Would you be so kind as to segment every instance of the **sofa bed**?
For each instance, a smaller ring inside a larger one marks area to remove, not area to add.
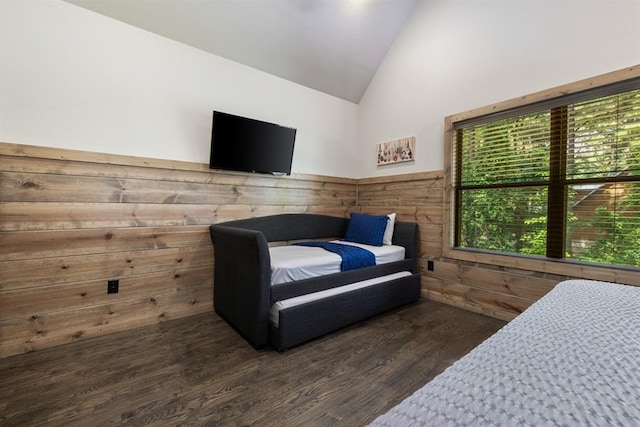
[[[380,216],[353,213],[349,218],[315,214],[282,214],[238,220],[210,225],[210,234],[214,249],[214,310],[254,347],[259,348],[269,345],[281,351],[383,312],[420,299],[420,276],[417,270],[417,239],[418,227],[416,223],[395,221],[395,214]],[[375,260],[373,265],[359,267],[359,261],[348,262],[347,258],[333,252],[333,245],[357,247],[359,252],[365,247],[369,262],[372,254]],[[380,240],[380,221],[384,221],[382,240]],[[330,250],[320,247],[327,243],[331,246]]]

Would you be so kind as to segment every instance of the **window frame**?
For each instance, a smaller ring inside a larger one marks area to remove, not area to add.
[[[628,80],[640,78],[640,65],[631,67],[516,98],[445,117],[444,148],[445,146],[443,241],[443,257],[464,261],[489,264],[521,269],[581,277],[588,275],[602,280],[615,281],[618,274],[628,271],[636,274],[640,269],[635,267],[602,265],[569,259],[491,252],[478,249],[454,247],[456,240],[455,217],[455,192],[452,161],[457,158],[452,151],[455,147],[453,141],[456,134],[457,123],[477,120],[482,117],[497,116],[515,110],[526,110],[553,99],[564,98]]]

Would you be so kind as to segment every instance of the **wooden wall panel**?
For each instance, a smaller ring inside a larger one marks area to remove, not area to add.
[[[210,223],[281,213],[321,213],[345,217],[356,208],[356,180],[308,175],[281,177],[208,170],[208,165],[4,143],[0,143],[0,358],[121,330],[212,310],[213,280],[213,251],[208,232]],[[119,278],[119,294],[106,294],[107,282]]]
[[[46,257],[51,251],[56,251],[57,256],[76,255],[83,255],[89,253],[100,253],[145,250],[160,248],[203,247],[211,246],[208,234],[208,226],[194,226],[140,227],[101,229],[44,230],[36,232],[30,231],[18,231],[0,234],[0,257],[3,261],[21,259]],[[60,245],[60,241],[67,242],[65,246]]]
[[[377,214],[397,213],[397,219],[419,223],[419,263],[424,297],[504,320],[511,320],[565,278],[576,277],[640,285],[640,277],[636,271],[575,265],[522,259],[507,267],[498,260],[486,262],[484,258],[461,260],[444,256],[444,171],[378,177],[358,180],[307,175],[285,177],[209,171],[207,165],[0,143],[0,358],[16,354],[174,318],[212,310],[213,252],[208,233],[209,223],[281,213],[320,213],[346,217],[353,211]],[[106,281],[119,278],[120,293],[106,294]],[[434,271],[427,270],[427,261],[434,261]]]
[[[498,257],[489,263],[473,259],[463,260],[445,257],[443,232],[448,226],[444,221],[444,171],[417,174],[410,174],[360,180],[358,186],[358,202],[360,211],[379,214],[397,212],[399,219],[419,222],[420,240],[419,244],[422,281],[422,293],[424,297],[504,320],[511,320],[554,287],[560,281],[571,278],[582,278],[640,285],[640,276],[636,271],[630,270],[540,261],[533,262],[525,258],[516,259],[513,266],[505,266]],[[427,261],[433,261],[434,271],[427,270]]]
[[[419,227],[419,260],[418,264],[424,276],[427,260],[441,257],[442,229],[443,177],[441,173],[427,173],[409,174],[363,179],[358,181],[358,204],[360,212],[375,214],[387,214],[395,212],[397,220],[417,222]],[[423,283],[423,295],[427,296],[425,287]]]

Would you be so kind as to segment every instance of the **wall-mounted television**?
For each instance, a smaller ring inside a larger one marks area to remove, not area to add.
[[[296,134],[297,129],[217,111],[213,111],[213,115],[210,159],[209,168],[214,169],[251,172],[282,175],[290,175]]]

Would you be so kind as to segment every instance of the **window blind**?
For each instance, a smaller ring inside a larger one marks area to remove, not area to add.
[[[615,84],[454,124],[452,172],[455,205],[454,242],[456,247],[559,258],[609,264],[640,266],[640,211],[640,79],[633,79]]]

